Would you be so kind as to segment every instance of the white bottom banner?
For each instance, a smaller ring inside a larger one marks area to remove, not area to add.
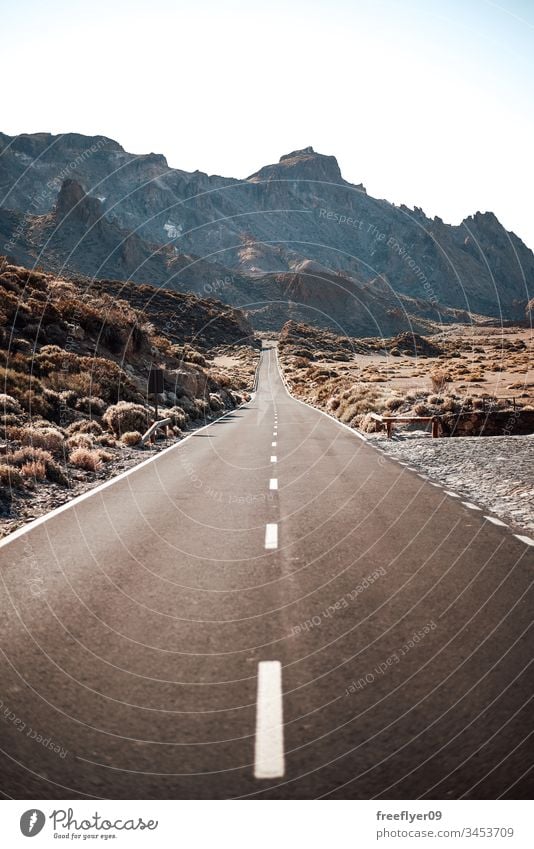
[[[303,846],[335,846],[359,849],[375,846],[408,847],[508,847],[512,849],[532,849],[534,842],[530,803],[520,801],[381,801],[237,801],[150,801],[10,801],[3,801],[0,809],[1,845],[7,847],[28,846],[28,838],[36,838],[35,846],[61,845],[68,841],[88,845],[183,847],[190,849],[272,849],[273,845],[284,848],[297,844]]]

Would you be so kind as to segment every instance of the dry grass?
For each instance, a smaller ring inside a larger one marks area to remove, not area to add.
[[[128,431],[121,436],[121,442],[127,446],[132,447],[137,445],[141,443],[142,435],[139,431]]]
[[[70,453],[69,458],[70,464],[85,471],[96,472],[100,467],[102,461],[98,451],[80,447]]]
[[[46,479],[46,464],[41,460],[33,460],[22,465],[20,470],[22,477],[42,481]]]
[[[109,407],[103,417],[103,421],[113,433],[119,436],[123,433],[131,431],[143,431],[146,429],[148,420],[148,412],[142,405],[121,401],[118,403]]]

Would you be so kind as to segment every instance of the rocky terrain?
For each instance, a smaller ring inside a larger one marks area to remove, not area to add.
[[[370,197],[363,186],[345,182],[336,159],[307,148],[292,152],[243,181],[170,168],[162,154],[133,155],[111,139],[70,134],[55,136],[43,133],[13,137],[0,134],[0,230],[5,252],[12,260],[59,270],[64,266],[92,276],[108,276],[174,286],[183,291],[201,291],[205,285],[218,287],[218,298],[247,309],[257,328],[278,330],[289,319],[325,326],[350,335],[390,335],[413,328],[417,333],[429,333],[428,322],[471,322],[473,314],[524,322],[534,277],[534,255],[515,234],[506,232],[492,213],[477,212],[455,227],[425,216],[424,212]]]
[[[253,384],[258,345],[243,314],[214,300],[131,283],[65,277],[12,265],[0,257],[0,352],[2,356],[0,394],[0,527],[3,534],[138,461],[244,401]],[[164,390],[158,397],[158,418],[171,418],[171,424],[156,444],[142,447],[141,436],[155,419],[154,398],[147,399],[148,375],[154,365],[164,370]],[[219,359],[230,356],[229,365]]]
[[[534,532],[534,435],[520,436],[501,436],[488,438],[466,437],[449,440],[436,439],[382,440],[380,444],[385,452],[396,459],[417,469],[434,481],[442,484],[446,491],[450,491],[478,507],[491,512],[520,531]]]
[[[454,417],[461,413],[474,412],[509,411],[512,417],[519,410],[534,410],[533,341],[531,332],[518,327],[492,328],[452,326],[425,337],[415,333],[404,332],[391,338],[360,338],[342,337],[302,324],[288,322],[281,331],[279,339],[280,361],[291,392],[297,397],[332,414],[344,423],[368,432],[375,432],[379,427],[369,414]],[[409,430],[416,426],[397,426],[397,431]]]
[[[534,532],[533,435],[512,435],[521,414],[534,410],[533,340],[531,332],[518,327],[492,328],[453,326],[427,337],[403,332],[390,339],[341,337],[309,326],[288,321],[279,336],[279,359],[288,388],[292,394],[362,432],[386,453],[479,508],[493,513],[520,531]],[[429,423],[396,424],[391,439],[371,415],[439,416],[444,425],[465,417],[467,431],[471,419],[481,420],[485,431],[498,435],[431,439]],[[494,418],[498,427],[490,429],[488,424]]]

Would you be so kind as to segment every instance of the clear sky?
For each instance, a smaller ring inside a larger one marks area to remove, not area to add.
[[[534,171],[531,164],[534,150],[534,0],[263,0],[91,0],[0,0],[2,80],[0,129],[9,134],[38,131],[107,134],[133,153],[164,152],[171,166],[243,178],[286,152],[310,145],[322,153],[336,154],[345,178],[365,185],[372,195],[417,206],[454,224],[477,210],[493,210],[508,229],[512,229],[534,249]]]

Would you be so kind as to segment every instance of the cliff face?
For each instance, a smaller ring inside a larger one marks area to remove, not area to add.
[[[298,273],[303,263],[314,262],[329,274],[339,275],[363,285],[382,279],[393,294],[390,307],[395,308],[397,295],[497,317],[523,319],[534,281],[534,255],[515,234],[506,232],[492,213],[476,213],[455,227],[427,217],[422,210],[398,206],[369,196],[363,186],[345,182],[335,157],[317,153],[310,147],[290,153],[242,181],[171,169],[162,155],[135,156],[105,137],[31,135],[12,138],[0,134],[0,184],[3,188],[3,208],[25,216],[56,216],[63,208],[65,194],[74,201],[74,184],[82,185],[89,198],[75,200],[76,217],[88,233],[76,250],[76,264],[89,274],[87,263],[98,221],[117,229],[112,238],[106,228],[106,239],[123,241],[127,232],[134,239],[108,259],[114,274],[163,283],[171,265],[180,265],[182,256],[203,258],[200,276],[197,260],[177,282],[186,289],[229,276],[223,295],[227,301],[244,305],[255,300],[251,279],[258,282],[264,275]],[[1,234],[13,232],[14,221],[6,222],[6,211],[0,224]],[[70,239],[68,214],[65,218],[66,240]],[[131,269],[141,262],[142,278]],[[326,293],[327,301],[336,298],[332,287]],[[33,244],[39,246],[39,226]],[[209,275],[214,264],[218,272]]]

